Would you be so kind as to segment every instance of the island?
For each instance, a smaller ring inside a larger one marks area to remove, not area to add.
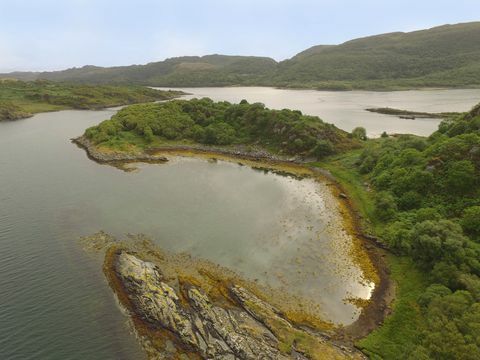
[[[390,115],[398,116],[400,118],[413,120],[417,118],[449,118],[454,117],[460,115],[460,113],[452,112],[431,113],[415,111],[403,110],[392,108],[387,107],[385,108],[367,108],[366,111],[383,114]]]

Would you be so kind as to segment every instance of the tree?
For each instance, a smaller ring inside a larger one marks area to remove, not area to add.
[[[463,216],[461,220],[461,224],[466,233],[470,235],[476,239],[480,239],[480,206],[473,206],[464,210]]]
[[[452,294],[452,291],[447,287],[441,284],[431,284],[420,297],[417,302],[422,306],[426,308],[427,308],[430,303],[434,299]]]
[[[457,193],[466,192],[468,193],[472,188],[476,180],[475,169],[474,165],[470,161],[466,160],[462,160],[460,161],[453,162],[447,167],[446,178],[446,182],[448,189]]]
[[[357,127],[353,129],[351,133],[352,137],[361,140],[367,140],[367,138],[366,129],[363,127]]]
[[[313,155],[318,158],[322,158],[322,157],[330,155],[334,153],[334,147],[330,141],[326,140],[318,140],[312,152]]]
[[[220,123],[215,123],[211,124],[205,128],[205,141],[207,144],[226,145],[231,144],[235,137],[235,130],[229,125],[223,122],[218,122]]]
[[[434,221],[428,220],[417,224],[413,227],[412,242],[412,255],[419,263],[428,267],[433,267],[434,263],[443,260],[450,263],[457,264],[465,263],[465,248],[467,240],[463,234],[461,227],[457,224],[449,220]]]

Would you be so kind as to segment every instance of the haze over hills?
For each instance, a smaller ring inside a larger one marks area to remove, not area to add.
[[[430,29],[406,33],[400,32],[378,35],[352,40],[339,45],[319,45],[306,50],[285,61],[277,62],[271,58],[243,56],[210,55],[201,57],[191,56],[172,58],[163,61],[140,65],[113,67],[108,68],[88,66],[60,71],[35,73],[23,72],[0,75],[2,77],[13,77],[24,80],[43,79],[59,81],[90,83],[131,83],[154,86],[177,86],[181,87],[196,86],[266,85],[273,86],[345,90],[352,89],[384,89],[430,87],[473,87],[480,86],[480,21],[461,24],[440,26]]]

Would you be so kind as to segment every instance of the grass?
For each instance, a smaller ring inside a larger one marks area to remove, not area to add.
[[[405,355],[407,349],[417,342],[420,331],[424,322],[422,315],[416,301],[428,285],[427,276],[416,268],[412,260],[409,258],[390,255],[387,259],[387,263],[391,272],[391,279],[397,284],[396,291],[396,298],[393,304],[393,313],[385,321],[381,327],[374,331],[367,337],[359,341],[356,345],[372,359],[402,359]]]
[[[418,269],[410,258],[396,256],[390,253],[386,259],[386,263],[390,271],[390,277],[396,284],[396,290],[395,299],[392,306],[393,313],[388,316],[383,325],[356,344],[360,349],[372,359],[403,359],[407,349],[416,343],[424,321],[416,301],[428,285],[427,276]],[[352,151],[325,159],[311,165],[328,170],[336,179],[347,193],[353,205],[361,215],[368,228],[375,236],[380,233],[383,225],[381,221],[375,218],[373,198],[373,193],[367,190],[365,183],[368,179],[357,171],[355,163],[362,150]]]
[[[363,149],[357,149],[340,155],[329,157],[319,162],[310,165],[325,169],[329,171],[347,193],[350,200],[355,208],[363,219],[365,229],[373,231],[378,233],[382,224],[375,216],[373,197],[364,184],[369,181],[365,176],[359,173],[355,164]]]

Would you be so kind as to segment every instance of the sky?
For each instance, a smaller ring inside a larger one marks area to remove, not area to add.
[[[399,1],[375,0],[170,0],[0,0],[0,72],[55,70],[86,65],[104,66],[142,64],[176,56],[217,54],[267,56],[279,60],[286,59],[311,46],[321,44],[338,44],[354,38],[394,31],[410,31],[448,24],[480,20],[480,0],[445,1],[441,0],[403,0]]]

